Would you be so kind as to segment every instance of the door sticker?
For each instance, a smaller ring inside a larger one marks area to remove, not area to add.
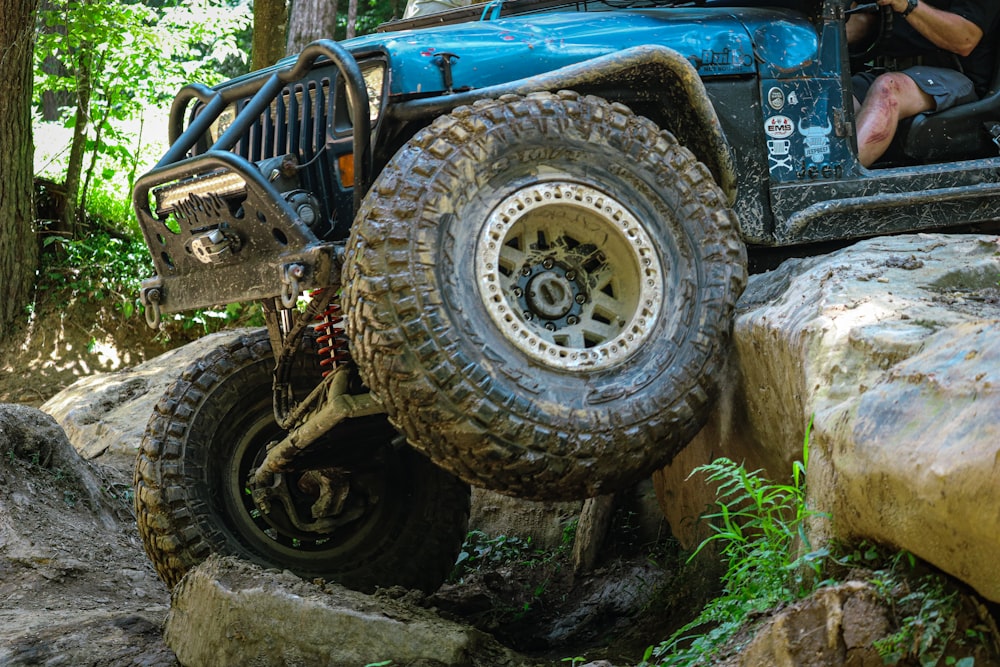
[[[776,169],[785,169],[789,171],[793,171],[792,158],[790,154],[791,141],[786,139],[771,139],[766,142],[768,149],[771,163],[769,171],[773,172]]]
[[[777,139],[784,139],[794,135],[794,125],[792,121],[789,117],[782,115],[774,115],[765,120],[764,129],[767,136]]]
[[[826,127],[812,126],[814,127],[804,127],[800,119],[798,126],[798,131],[804,138],[804,156],[816,164],[824,162],[830,153],[830,135],[832,131],[832,124],[828,121]]]
[[[785,105],[785,95],[782,89],[776,86],[770,88],[767,94],[767,100],[770,107],[776,111],[780,111]]]

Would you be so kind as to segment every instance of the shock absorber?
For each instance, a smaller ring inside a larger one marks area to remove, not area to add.
[[[316,317],[317,322],[314,326],[314,331],[318,334],[316,341],[319,346],[317,353],[321,356],[320,366],[326,369],[322,372],[324,377],[338,366],[349,361],[350,357],[346,335],[342,325],[344,317],[340,303],[340,294],[338,293],[331,297],[325,310]]]

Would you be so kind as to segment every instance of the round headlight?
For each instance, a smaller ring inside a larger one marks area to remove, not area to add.
[[[361,71],[369,101],[369,120],[374,124],[380,114],[384,81],[385,64],[381,62],[374,62],[361,65]],[[350,87],[347,87],[348,114],[353,123],[353,101]]]
[[[237,110],[236,103],[232,103],[224,109],[212,123],[209,128],[209,134],[212,142],[215,143],[222,134],[231,126],[235,119],[237,114]]]

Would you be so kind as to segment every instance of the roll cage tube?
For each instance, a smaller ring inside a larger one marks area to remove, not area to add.
[[[372,175],[371,140],[371,125],[367,90],[359,65],[350,52],[336,42],[322,38],[307,45],[293,64],[273,71],[269,77],[256,78],[222,90],[214,90],[201,84],[188,84],[177,93],[171,108],[169,126],[170,147],[155,167],[153,171],[184,159],[226,107],[234,101],[253,95],[230,126],[211,146],[210,151],[230,151],[287,84],[302,78],[320,57],[325,57],[337,67],[350,93],[348,97],[352,106],[355,180],[353,202],[355,213],[371,182]],[[206,106],[182,132],[184,114],[192,99],[200,100]]]

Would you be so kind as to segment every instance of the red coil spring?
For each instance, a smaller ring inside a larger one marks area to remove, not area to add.
[[[318,323],[314,325],[314,331],[320,334],[315,341],[320,346],[317,352],[321,358],[320,365],[326,369],[323,373],[324,377],[339,365],[350,361],[350,355],[347,347],[348,343],[344,330],[341,325],[344,319],[338,299],[334,297],[323,312],[316,317]]]

